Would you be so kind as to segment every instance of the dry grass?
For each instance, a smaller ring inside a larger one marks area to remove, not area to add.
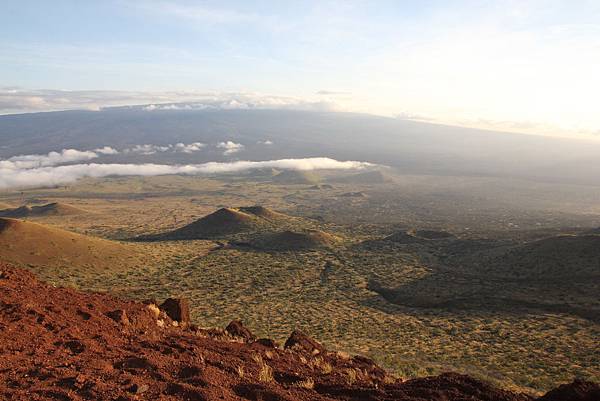
[[[474,300],[489,298],[489,294],[498,294],[507,299],[598,308],[597,282],[581,283],[578,294],[551,287],[533,291],[528,284],[484,280],[436,270],[440,255],[404,246],[387,245],[377,249],[353,248],[359,240],[383,237],[392,231],[392,223],[426,227],[448,222],[449,227],[471,227],[472,231],[487,234],[506,226],[507,220],[518,220],[522,227],[534,227],[537,223],[570,226],[590,223],[558,214],[545,215],[515,211],[485,212],[475,204],[448,204],[448,210],[437,204],[422,210],[425,202],[407,201],[395,192],[337,184],[332,191],[305,191],[302,186],[235,183],[228,187],[222,182],[194,177],[154,177],[87,180],[68,189],[27,190],[25,196],[65,202],[91,212],[87,215],[39,218],[35,221],[84,234],[107,238],[124,238],[174,229],[222,206],[261,204],[292,214],[308,216],[320,215],[326,220],[348,223],[343,225],[312,222],[315,228],[338,235],[347,241],[335,249],[306,252],[255,252],[239,248],[214,250],[215,243],[208,241],[187,241],[128,244],[142,249],[143,258],[122,260],[124,271],[94,271],[84,266],[73,267],[33,265],[29,267],[51,283],[98,291],[108,291],[131,298],[161,300],[169,296],[185,296],[191,299],[192,318],[204,326],[224,327],[231,319],[243,317],[257,335],[283,340],[298,326],[332,349],[341,349],[370,356],[404,378],[454,370],[476,375],[506,387],[522,390],[543,390],[577,376],[589,379],[600,377],[596,340],[600,335],[600,326],[597,322],[566,313],[528,312],[494,309],[483,303],[469,309],[419,308],[414,305],[393,305],[368,289],[369,280],[375,279],[392,287],[402,287],[413,303],[425,294],[430,298],[448,300],[454,294],[475,294]],[[369,191],[369,198],[352,199],[336,196],[349,191]],[[20,194],[6,194],[8,203],[15,205]],[[477,210],[479,214],[457,212],[456,207]],[[314,366],[324,374],[330,368]],[[357,223],[357,215],[367,223]]]
[[[297,387],[308,389],[313,389],[315,384],[314,379],[309,377],[309,378],[296,382],[293,385]]]

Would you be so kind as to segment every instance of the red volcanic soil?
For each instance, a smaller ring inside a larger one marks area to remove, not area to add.
[[[528,396],[504,391],[466,376],[450,374],[401,382],[392,379],[370,359],[363,357],[351,357],[328,351],[320,344],[296,331],[281,350],[269,339],[255,339],[253,335],[237,320],[225,330],[202,330],[187,322],[187,303],[173,299],[162,304],[160,310],[153,301],[145,303],[123,301],[104,294],[89,294],[63,288],[55,288],[40,282],[29,272],[0,264],[0,400],[259,400],[266,401],[317,400],[388,401],[392,400],[421,401],[517,401],[534,400]],[[591,400],[599,386],[591,383],[576,382],[558,389],[556,395],[567,394],[572,401]],[[175,323],[171,317],[183,320]],[[549,400],[559,400],[550,394]]]

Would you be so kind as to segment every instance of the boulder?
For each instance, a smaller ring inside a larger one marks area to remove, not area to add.
[[[256,336],[247,328],[243,324],[240,320],[234,320],[229,323],[225,330],[228,334],[234,337],[238,337],[243,339],[247,342],[251,342],[255,340]]]
[[[257,343],[265,347],[270,348],[276,348],[280,345],[277,342],[272,339],[266,338],[261,338],[255,341],[255,343]]]
[[[189,303],[187,299],[181,298],[167,298],[160,306],[160,310],[164,311],[172,320],[182,323],[186,324],[190,324],[190,318]]]
[[[126,313],[124,310],[119,309],[119,310],[110,311],[106,313],[106,317],[107,316],[116,322],[125,326],[129,325],[131,323],[130,322]]]
[[[600,386],[596,383],[575,379],[572,383],[560,385],[560,386],[550,391],[540,398],[539,401],[595,401],[600,400]]]
[[[316,355],[325,352],[325,348],[319,343],[298,330],[294,330],[286,341],[284,345],[285,349],[291,348],[307,352],[313,355]]]

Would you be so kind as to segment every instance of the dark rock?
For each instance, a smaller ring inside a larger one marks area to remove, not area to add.
[[[387,376],[385,370],[378,366],[375,361],[367,357],[359,355],[357,355],[352,358],[352,362],[355,367],[364,371],[368,373],[370,377],[382,380]]]
[[[169,298],[162,303],[159,308],[163,311],[173,320],[181,323],[188,324],[190,323],[190,319],[189,304],[187,299],[179,298]]]
[[[141,385],[135,384],[134,384],[130,387],[129,387],[128,391],[135,394],[141,394],[149,390],[149,386],[145,384],[139,384]]]
[[[234,337],[238,337],[243,339],[247,342],[253,342],[256,338],[252,332],[247,328],[243,324],[240,320],[232,320],[229,324],[225,329],[227,333]]]
[[[266,347],[271,348],[276,348],[280,345],[277,342],[272,339],[266,338],[261,338],[255,341],[255,342]]]
[[[125,311],[120,309],[118,310],[111,311],[106,313],[106,317],[107,316],[116,322],[125,326],[129,325],[131,323],[130,322],[127,315]]]
[[[540,398],[539,401],[596,401],[600,400],[600,386],[596,383],[584,381],[576,379],[572,383],[560,385],[560,386],[550,391]]]
[[[319,343],[298,330],[294,330],[286,341],[284,347],[285,349],[291,348],[304,351],[310,353],[314,355],[325,352],[325,348]]]

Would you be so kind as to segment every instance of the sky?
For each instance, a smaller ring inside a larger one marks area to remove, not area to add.
[[[257,0],[235,1],[52,0],[2,0],[0,7],[0,114],[79,108],[93,109],[113,105],[203,101],[207,99],[231,107],[284,107],[317,110],[361,112],[426,121],[517,132],[576,137],[600,137],[600,67],[600,0],[485,0],[271,1]]]

